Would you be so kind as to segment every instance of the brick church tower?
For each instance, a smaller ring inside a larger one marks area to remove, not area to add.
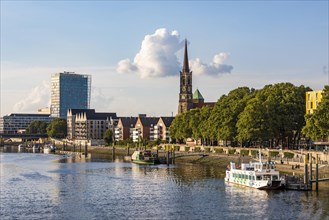
[[[185,38],[184,62],[182,71],[180,71],[180,88],[179,99],[178,110],[178,114],[186,112],[191,109],[193,108],[193,104],[192,87],[192,71],[190,71],[189,66],[188,56],[187,47],[187,41]]]

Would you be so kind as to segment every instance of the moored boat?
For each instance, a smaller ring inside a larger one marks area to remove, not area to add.
[[[262,162],[260,158],[260,162],[241,163],[241,166],[236,166],[235,162],[231,162],[226,171],[225,181],[227,182],[241,185],[255,188],[265,190],[275,189],[279,189],[283,187],[284,183],[284,179],[280,178],[280,172],[275,170],[275,162]]]
[[[25,150],[25,146],[23,144],[19,144],[18,147],[18,152],[21,152]]]
[[[158,162],[158,158],[156,154],[152,154],[151,150],[135,150],[131,157],[131,161],[134,163],[139,164],[152,165],[157,163]]]
[[[45,147],[44,145],[43,151],[46,155],[47,154],[55,152],[56,148],[52,145],[46,145]]]

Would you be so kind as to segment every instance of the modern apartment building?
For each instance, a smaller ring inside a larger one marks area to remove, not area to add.
[[[317,107],[321,101],[322,97],[323,90],[318,90],[316,91],[312,91],[306,92],[306,113],[308,114],[312,114],[317,108]]]
[[[157,117],[144,117],[139,116],[135,125],[134,129],[132,130],[132,134],[133,142],[138,142],[142,139],[153,140],[157,140],[157,138],[155,138],[154,128],[159,120],[159,118]]]
[[[26,130],[26,129],[32,121],[36,120],[49,122],[50,123],[52,119],[49,114],[31,114],[17,113],[13,113],[11,114],[6,116],[0,117],[0,133],[9,134],[16,134],[22,131]]]
[[[171,124],[174,119],[174,117],[160,117],[160,118],[158,121],[156,126],[154,126],[154,138],[155,140],[159,139],[163,141],[170,142],[171,138],[170,139],[169,128]]]
[[[51,81],[51,117],[57,117],[66,118],[68,109],[89,109],[90,105],[91,85],[91,75],[84,75],[76,74],[73,72],[65,72],[63,73],[58,73],[52,74]]]
[[[132,133],[134,129],[138,118],[136,117],[120,117],[118,121],[117,125],[115,128],[115,139],[116,141],[125,140],[131,138],[132,138]]]
[[[69,109],[67,116],[67,126],[68,134],[67,138],[77,143],[88,143],[88,145],[95,145],[104,144],[104,135],[107,129],[112,129],[113,133],[118,120],[116,113],[96,113],[94,109]]]
[[[143,139],[145,140],[149,140],[153,141],[158,140],[162,140],[168,142],[170,141],[169,128],[171,124],[175,117],[146,117],[146,115],[139,115],[139,117],[120,117],[117,124],[115,128],[115,139],[116,141],[129,139],[130,137],[134,142],[138,142]]]

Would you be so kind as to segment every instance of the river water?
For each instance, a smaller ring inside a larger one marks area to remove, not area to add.
[[[279,191],[265,191],[233,185],[226,184],[223,180],[223,174],[214,168],[200,165],[163,165],[145,166],[122,162],[121,160],[93,159],[93,162],[83,161],[66,156],[47,154],[19,153],[8,153],[0,152],[0,219],[158,219],[272,219],[329,219],[329,193],[327,189],[319,192]]]

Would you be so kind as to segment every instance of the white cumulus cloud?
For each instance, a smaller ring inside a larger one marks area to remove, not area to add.
[[[111,104],[112,104],[114,99],[113,97],[108,95],[109,94],[104,94],[102,88],[92,87],[91,96],[91,108],[95,109],[99,112],[111,112]]]
[[[184,47],[184,41],[179,39],[181,38],[177,30],[170,31],[165,28],[158,29],[152,34],[145,36],[142,42],[140,51],[135,56],[133,62],[129,59],[124,59],[118,62],[117,69],[116,69],[118,73],[136,73],[142,78],[162,77],[169,76],[178,75],[180,70],[182,69],[182,65],[179,61],[176,53]],[[230,73],[234,66],[223,64],[229,55],[225,53],[220,53],[215,55],[213,61],[209,64],[204,63],[198,58],[190,61],[190,68],[194,73],[199,74],[217,75],[225,73]]]
[[[27,94],[26,93],[26,97],[19,101],[14,104],[13,110],[16,112],[28,112],[30,113],[37,112],[38,109],[46,107],[50,107],[50,83],[46,81],[44,81],[39,85],[35,87]]]
[[[183,47],[183,43],[180,39],[179,33],[176,31],[171,32],[164,28],[161,28],[156,30],[153,34],[145,36],[142,42],[141,49],[136,55],[133,62],[128,59],[121,60],[118,64],[117,69],[118,73],[135,73],[139,74],[141,78],[160,77],[175,75],[179,72],[180,68],[180,64],[177,57],[176,53]]]
[[[199,75],[205,74],[210,75],[218,75],[227,73],[231,73],[233,66],[225,64],[224,65],[224,61],[229,57],[229,54],[225,53],[219,53],[214,56],[213,60],[210,64],[206,64],[202,62],[199,58],[192,60],[190,60],[189,65],[190,63],[190,68],[193,72],[194,74]]]

